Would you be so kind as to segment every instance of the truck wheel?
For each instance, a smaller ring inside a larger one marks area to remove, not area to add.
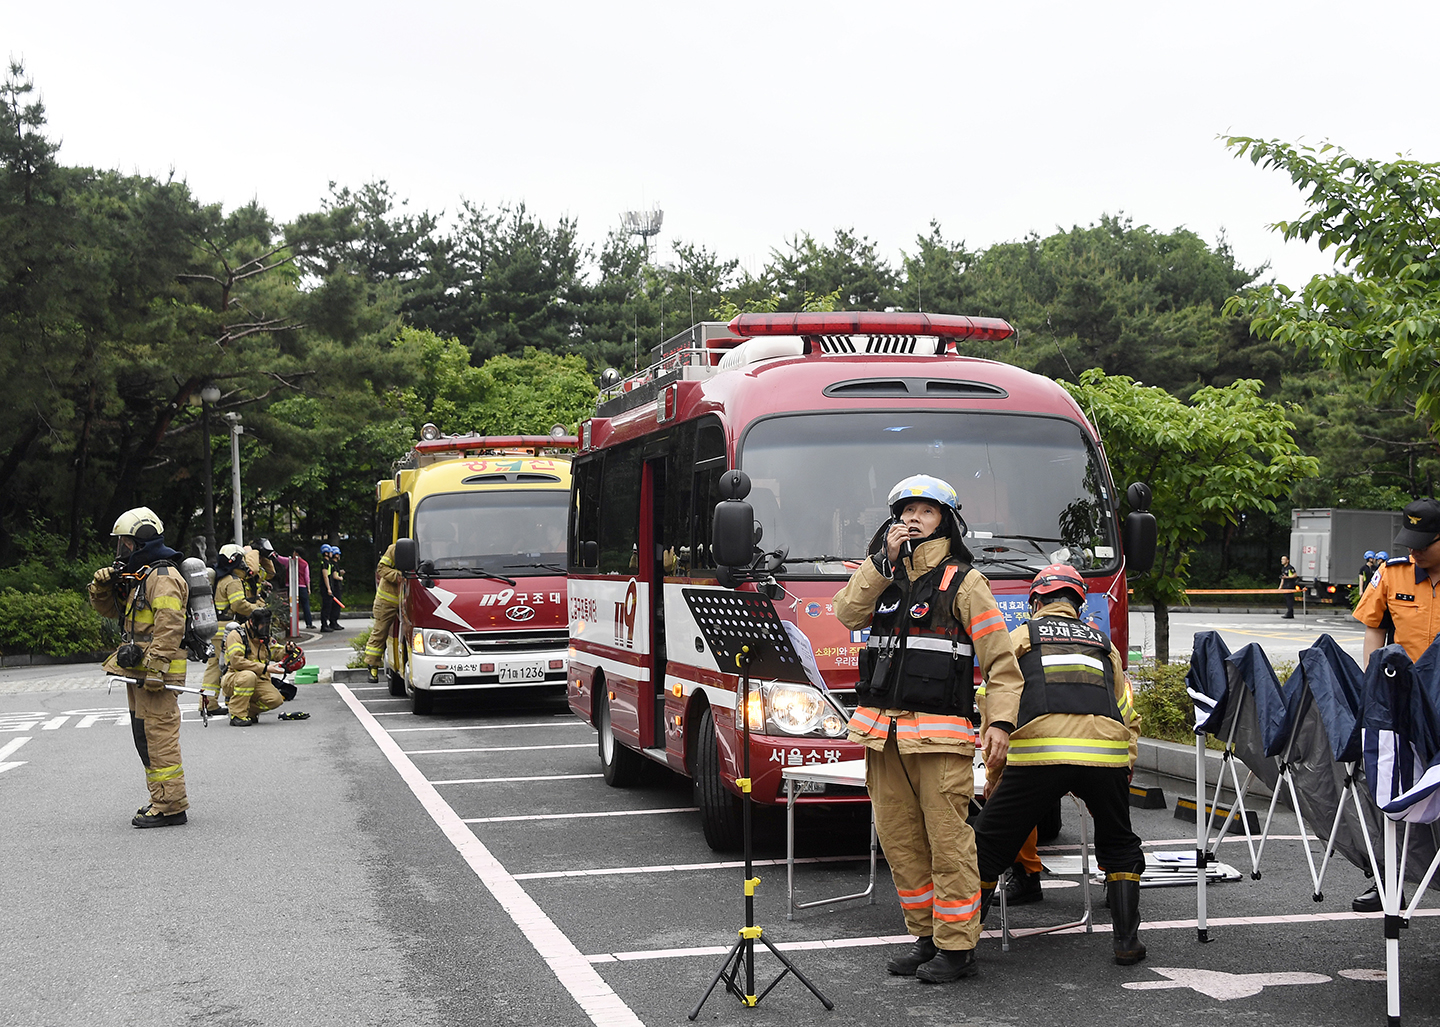
[[[417,688],[407,680],[403,680],[404,691],[409,694],[412,700],[412,710],[415,715],[427,715],[433,712],[433,695],[431,691]]]
[[[612,725],[608,694],[602,680],[597,687],[598,705],[595,721],[598,733],[598,748],[604,779],[609,786],[617,788],[629,787],[637,781],[642,767],[642,756],[621,744],[615,737]]]
[[[694,761],[694,790],[696,803],[699,808],[705,840],[713,851],[734,851],[743,844],[743,825],[742,800],[729,791],[721,780],[721,764],[712,709],[707,708],[702,716],[696,738],[696,749]]]
[[[389,694],[394,697],[402,698],[406,697],[405,683],[402,675],[385,667],[385,672],[387,679]]]

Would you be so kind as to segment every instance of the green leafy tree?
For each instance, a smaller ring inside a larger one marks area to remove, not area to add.
[[[1336,255],[1336,271],[1315,277],[1298,292],[1278,284],[1231,299],[1226,309],[1246,315],[1254,335],[1312,354],[1330,373],[1331,390],[1315,389],[1315,397],[1327,422],[1326,443],[1339,446],[1343,463],[1327,478],[1371,478],[1351,484],[1389,506],[1404,498],[1378,490],[1401,487],[1411,496],[1434,490],[1440,409],[1440,164],[1408,160],[1380,161],[1358,158],[1331,144],[1312,147],[1234,135],[1226,145],[1259,167],[1285,172],[1306,195],[1303,215],[1272,226],[1286,238],[1313,241]]]
[[[1261,382],[1243,379],[1223,388],[1201,387],[1185,403],[1160,387],[1143,387],[1132,379],[1093,368],[1081,373],[1079,384],[1063,383],[1084,411],[1088,412],[1102,437],[1115,481],[1122,487],[1139,480],[1151,487],[1159,541],[1155,567],[1129,581],[1136,599],[1154,604],[1157,660],[1169,662],[1169,607],[1184,603],[1192,553],[1204,539],[1207,524],[1232,525],[1242,511],[1274,512],[1297,480],[1316,474],[1316,459],[1303,455],[1292,437],[1293,426],[1283,406],[1260,397]]]

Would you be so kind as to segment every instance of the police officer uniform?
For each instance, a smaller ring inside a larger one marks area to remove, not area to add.
[[[402,572],[396,568],[394,561],[395,546],[392,542],[383,554],[377,567],[377,589],[373,606],[373,623],[364,654],[364,661],[370,672],[370,681],[377,681],[379,668],[383,661],[383,651],[394,624],[398,616],[400,583],[403,578]]]
[[[98,569],[88,589],[89,603],[101,616],[118,620],[125,643],[102,664],[106,672],[128,679],[127,698],[135,747],[143,764],[151,802],[132,817],[132,825],[143,828],[186,824],[188,801],[179,739],[180,713],[177,694],[165,685],[184,685],[187,659],[183,647],[189,588],[177,564],[182,554],[165,546],[161,521],[145,506],[122,513],[112,531],[120,556],[115,566]]]
[[[890,495],[893,514],[916,496],[953,515],[952,530],[921,542],[894,567],[884,556],[884,546],[856,570],[834,601],[837,618],[852,631],[870,625],[867,659],[856,694],[860,704],[849,723],[849,738],[866,746],[867,783],[879,835],[897,890],[909,933],[918,939],[907,954],[889,961],[888,972],[937,983],[974,973],[973,951],[980,934],[981,893],[968,810],[974,792],[973,759],[977,737],[973,720],[974,668],[978,665],[988,682],[991,707],[1002,730],[1018,709],[1021,679],[1003,619],[984,576],[969,566],[954,489],[938,479],[918,475],[901,482]]]
[[[990,794],[976,828],[979,871],[987,902],[998,880],[1041,815],[1069,791],[1085,801],[1095,822],[1097,864],[1105,867],[1113,919],[1116,962],[1129,965],[1144,958],[1145,948],[1138,940],[1138,893],[1145,862],[1139,837],[1130,829],[1128,780],[1138,751],[1139,719],[1119,654],[1104,632],[1079,620],[1077,605],[1065,600],[1045,601],[1048,596],[1070,595],[1083,605],[1084,580],[1071,566],[1053,565],[1039,572],[1032,587],[1033,618],[1010,632],[1025,683],[1003,777]]]
[[[1440,602],[1437,596],[1440,574],[1429,572],[1417,565],[1411,555],[1388,559],[1373,576],[1353,614],[1365,627],[1382,630],[1406,651],[1412,661],[1418,659],[1440,632]],[[1414,550],[1427,548],[1440,534],[1440,504],[1432,499],[1422,499],[1403,508],[1404,526],[1395,539],[1395,544]]]

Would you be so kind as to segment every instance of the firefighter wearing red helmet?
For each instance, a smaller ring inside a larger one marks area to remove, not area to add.
[[[1112,912],[1114,962],[1128,966],[1145,958],[1146,949],[1139,939],[1139,882],[1145,863],[1140,840],[1131,828],[1128,784],[1138,749],[1139,719],[1119,654],[1105,633],[1079,619],[1087,591],[1083,577],[1072,566],[1057,564],[1045,567],[1034,577],[1030,591],[1031,619],[1010,632],[1025,682],[1001,780],[991,793],[975,829],[979,868],[987,908],[1000,873],[1009,865],[1041,815],[1069,791],[1085,802],[1094,820],[1097,863],[1107,870],[1107,900]]]
[[[1018,711],[1022,680],[1003,618],[984,576],[972,568],[956,492],[947,482],[919,474],[901,481],[888,496],[892,517],[871,542],[872,553],[835,597],[836,616],[849,629],[871,628],[849,738],[866,746],[866,774],[876,825],[914,944],[887,964],[888,973],[936,984],[974,975],[982,898],[972,830],[966,819],[974,788],[974,671],[977,664],[988,683],[994,721],[982,740],[987,754],[1003,761],[1008,727]]]

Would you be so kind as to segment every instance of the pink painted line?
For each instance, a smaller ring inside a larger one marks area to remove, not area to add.
[[[486,848],[352,692],[341,683],[331,685],[348,706],[441,831],[529,941],[596,1027],[643,1027],[642,1021],[599,975],[588,960]]]

